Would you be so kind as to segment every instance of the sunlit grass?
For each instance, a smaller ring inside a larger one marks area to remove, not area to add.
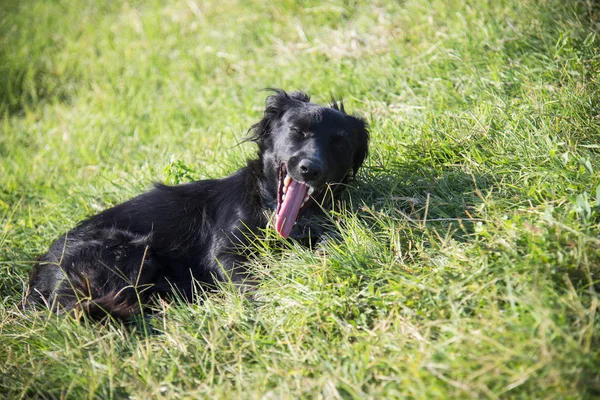
[[[403,1],[356,2],[234,1],[5,1],[0,7],[0,328],[0,392],[9,397],[78,398],[445,398],[592,398],[600,395],[598,276],[600,272],[600,153],[598,10],[591,1]],[[330,215],[340,237],[314,252],[270,235],[255,244],[258,255],[252,266],[263,282],[254,302],[228,288],[198,304],[166,304],[158,316],[123,327],[112,323],[99,326],[61,316],[20,312],[16,307],[33,260],[57,237],[85,217],[148,189],[154,181],[173,183],[224,176],[240,167],[256,153],[251,143],[239,144],[262,112],[266,86],[307,90],[317,102],[326,103],[332,94],[343,98],[347,109],[366,118],[371,126],[371,155],[340,210]]]

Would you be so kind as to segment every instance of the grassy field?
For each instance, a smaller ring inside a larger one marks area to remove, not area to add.
[[[274,1],[89,1],[3,0],[0,11],[0,394],[10,398],[329,398],[477,398],[584,399],[600,397],[600,111],[600,8],[595,1],[536,0]],[[261,116],[266,87],[307,90],[317,102],[327,103],[331,94],[343,97],[347,109],[367,119],[372,130],[371,154],[342,210],[331,215],[343,239],[316,253],[273,236],[257,244],[256,274],[263,278],[258,302],[249,302],[230,287],[198,304],[165,304],[163,315],[125,327],[112,323],[99,325],[41,313],[22,313],[16,307],[34,259],[57,237],[83,218],[148,189],[153,181],[175,183],[229,174],[256,153],[252,143],[240,144],[249,126]]]

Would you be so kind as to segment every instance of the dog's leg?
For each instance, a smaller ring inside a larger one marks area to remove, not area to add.
[[[248,269],[248,258],[243,255],[235,253],[233,249],[226,251],[222,251],[217,257],[219,272],[216,274],[218,279],[222,282],[230,282],[236,286],[241,292],[250,296],[255,291],[258,284],[258,281]]]

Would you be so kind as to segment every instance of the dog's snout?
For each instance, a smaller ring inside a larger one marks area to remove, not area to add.
[[[321,163],[315,160],[307,159],[303,159],[299,162],[298,167],[299,171],[306,182],[320,179],[323,173],[323,167]]]

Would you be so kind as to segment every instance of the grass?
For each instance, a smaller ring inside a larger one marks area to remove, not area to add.
[[[599,312],[600,232],[600,24],[598,4],[591,1],[534,0],[468,1],[233,1],[6,1],[0,7],[0,392],[11,398],[449,398],[592,398],[600,396],[600,319]],[[256,274],[262,277],[259,303],[250,303],[229,287],[199,304],[164,304],[165,314],[124,327],[111,323],[100,326],[42,313],[23,313],[16,308],[33,261],[57,237],[85,217],[147,189],[153,181],[180,182],[229,174],[255,153],[252,143],[238,144],[261,114],[265,86],[307,90],[317,102],[327,102],[331,93],[345,98],[346,108],[366,117],[372,129],[371,154],[341,212],[331,214],[343,239],[316,253],[270,236],[257,244]]]

